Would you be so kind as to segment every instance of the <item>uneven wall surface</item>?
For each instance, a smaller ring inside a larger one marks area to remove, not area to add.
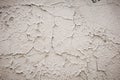
[[[0,0],[0,80],[120,80],[120,0],[101,0],[94,3],[90,0]]]

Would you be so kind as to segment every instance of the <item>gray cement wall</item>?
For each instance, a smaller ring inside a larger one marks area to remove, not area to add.
[[[120,80],[120,0],[101,0],[94,3],[90,0],[0,0],[0,80]]]

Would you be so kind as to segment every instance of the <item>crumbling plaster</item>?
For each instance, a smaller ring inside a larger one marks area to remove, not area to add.
[[[101,0],[95,3],[90,0],[0,0],[0,80],[120,80],[120,0]]]

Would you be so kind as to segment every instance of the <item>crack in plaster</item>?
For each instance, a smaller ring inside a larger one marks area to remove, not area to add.
[[[120,63],[119,64],[120,57],[119,59],[120,53],[120,40],[119,29],[120,31],[119,24],[119,4],[117,1],[99,0],[92,0],[93,2],[92,4],[90,0],[61,0],[49,1],[51,0],[45,1],[33,1],[23,2],[13,4],[7,3],[3,6],[0,2],[0,34],[1,32],[0,41],[0,79],[27,80],[84,80],[114,80],[112,79],[118,80],[120,79],[119,75],[120,67],[119,69]],[[113,13],[111,9],[115,9],[116,13]],[[111,24],[113,20],[115,24]],[[118,69],[113,71],[114,68]],[[106,21],[110,21],[109,23]]]

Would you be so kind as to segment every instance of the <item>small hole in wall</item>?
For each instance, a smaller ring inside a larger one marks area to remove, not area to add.
[[[96,3],[101,0],[90,0],[94,3]]]
[[[3,13],[1,12],[0,12],[1,15]]]
[[[14,19],[14,17],[10,17],[9,20],[9,21],[13,21]]]
[[[105,44],[107,41],[108,40],[104,40]]]

